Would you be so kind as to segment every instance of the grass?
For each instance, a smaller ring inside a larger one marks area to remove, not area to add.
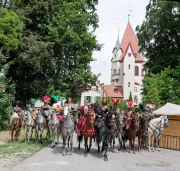
[[[35,144],[33,143],[29,144],[22,142],[16,142],[14,143],[8,143],[0,145],[0,159],[3,158],[5,158],[10,156],[17,155],[22,157],[24,157],[22,156],[27,157],[31,155],[40,150],[46,146],[47,146],[47,142],[46,144]]]
[[[35,139],[32,139],[29,144],[27,143],[25,143],[25,131],[23,128],[21,131],[21,134],[18,141],[13,143],[10,142],[10,136],[9,131],[0,131],[0,141],[6,142],[5,144],[1,144],[0,147],[0,159],[6,158],[9,157],[17,157],[24,158],[28,157],[33,154],[45,147],[50,143],[50,141],[43,138],[43,144],[35,144]],[[46,135],[42,136],[45,137],[45,136]]]

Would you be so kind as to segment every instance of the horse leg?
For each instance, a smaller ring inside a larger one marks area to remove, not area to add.
[[[90,151],[92,144],[92,137],[89,138],[90,141],[89,148],[88,152],[90,152]]]
[[[11,142],[13,142],[14,129],[12,127],[11,130]]]
[[[113,136],[113,145],[112,152],[115,152],[114,148],[115,144],[115,136]]]
[[[65,150],[66,145],[66,141],[67,137],[63,137],[63,156],[67,155],[66,154],[66,148]]]
[[[149,152],[151,152],[151,141],[152,141],[150,133],[148,133],[148,140]]]
[[[118,133],[118,137],[119,145],[118,151],[120,151],[122,146],[122,135],[121,137],[120,133]]]
[[[131,148],[132,142],[132,138],[129,138],[129,153],[131,153]]]
[[[84,137],[84,143],[85,151],[83,152],[87,153],[88,149],[87,144],[87,137]]]
[[[73,151],[73,132],[70,137],[70,143],[71,151]]]
[[[108,143],[105,142],[104,145],[104,160],[107,161],[108,161],[107,151],[108,149]]]
[[[135,154],[135,137],[133,137],[132,140],[132,142],[133,154]]]

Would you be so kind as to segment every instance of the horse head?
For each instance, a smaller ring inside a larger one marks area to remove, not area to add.
[[[110,110],[107,115],[107,119],[106,119],[109,125],[114,128],[116,129],[117,127],[117,121],[118,119],[117,114],[115,110]]]
[[[88,111],[87,117],[87,121],[90,125],[94,125],[95,115],[94,111],[90,111],[89,113]]]
[[[131,121],[131,125],[134,127],[136,128],[134,129],[139,129],[140,123],[140,116],[136,114],[134,114]]]
[[[162,122],[162,126],[166,128],[168,127],[168,120],[167,115],[163,115]]]

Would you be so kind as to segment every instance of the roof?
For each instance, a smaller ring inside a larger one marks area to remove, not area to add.
[[[139,52],[140,48],[138,44],[138,40],[136,36],[130,23],[129,21],[126,27],[126,29],[121,42],[120,47],[122,50],[122,54],[120,58],[121,63],[122,62],[128,50],[128,49],[130,45],[131,51],[132,49],[133,54],[135,57],[135,62],[142,62],[144,61],[144,57],[139,54]]]
[[[115,87],[117,86],[111,85],[104,85],[105,93],[106,91],[106,96],[111,97],[119,98],[123,98],[123,90],[121,86]],[[114,89],[117,89],[117,91],[115,94]]]
[[[115,47],[117,50],[120,48],[119,35],[118,33],[118,36]]]
[[[158,109],[153,112],[155,115],[164,115],[162,114],[171,115],[180,115],[180,105],[170,103],[166,103],[165,105]]]

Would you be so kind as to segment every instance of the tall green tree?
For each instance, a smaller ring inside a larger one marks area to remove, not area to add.
[[[163,105],[169,102],[177,104],[180,104],[180,68],[179,66],[173,69],[167,68],[159,74],[151,74],[150,76],[146,76],[144,81],[143,94],[143,100],[145,104],[149,103],[153,103],[157,105],[158,107]]]
[[[23,28],[23,23],[21,19],[16,13],[11,10],[0,8],[0,17],[1,15],[0,22],[0,130],[5,126],[4,121],[6,121],[9,117],[10,113],[12,110],[12,103],[14,99],[14,85],[10,83],[10,78],[6,77],[8,71],[13,61],[11,57],[11,55],[16,53],[17,50],[21,43],[21,40]]]
[[[141,47],[141,51],[148,60],[145,65],[147,70],[151,73],[159,73],[168,67],[173,68],[180,65],[180,4],[178,1],[174,2],[172,1],[150,0],[150,1],[146,8],[146,17],[142,25],[137,27],[137,28],[139,43]]]
[[[76,96],[80,95],[80,90],[86,88],[90,83],[94,83],[97,77],[92,74],[89,63],[92,61],[92,54],[94,50],[98,50],[100,46],[97,42],[94,32],[97,27],[98,18],[96,12],[97,0],[67,0],[69,1],[61,0],[34,0],[28,1],[20,0],[15,3],[15,8],[18,13],[24,17],[25,27],[23,46],[22,45],[21,53],[18,57],[15,64],[11,68],[9,74],[17,84],[16,89],[18,98],[29,98],[29,96],[39,96],[45,94],[51,86],[67,94]],[[26,90],[24,95],[21,90]]]

